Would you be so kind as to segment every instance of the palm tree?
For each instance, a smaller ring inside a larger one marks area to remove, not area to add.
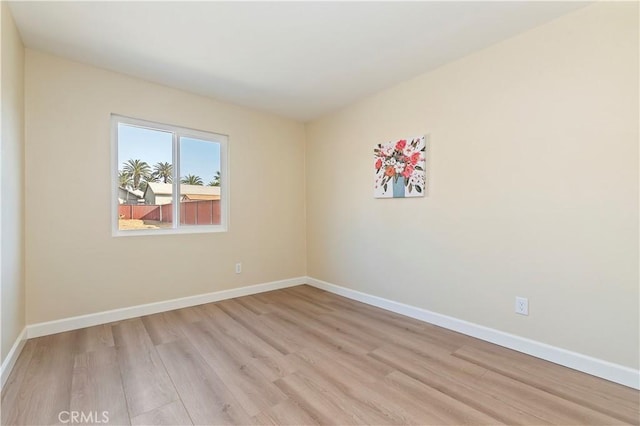
[[[139,187],[140,190],[145,192],[149,182],[150,183],[159,182],[159,178],[157,177],[152,173],[143,178],[140,182]]]
[[[141,188],[144,183],[159,182],[160,178],[153,173],[150,174],[144,177],[144,178],[140,183]]]
[[[189,174],[181,179],[181,183],[184,184],[194,185],[198,185],[202,186],[203,182],[202,178],[196,175]]]
[[[173,169],[171,164],[167,162],[157,162],[153,167],[153,176],[158,179],[162,180],[163,183],[172,183]]]
[[[221,176],[221,175],[220,171],[217,171],[213,179],[213,180],[208,183],[208,186],[220,186]]]
[[[121,170],[119,170],[118,175],[119,183],[119,187],[121,187],[127,189],[131,187],[132,185],[132,179],[130,175],[126,172]]]
[[[136,190],[140,188],[141,180],[146,179],[151,173],[151,169],[149,165],[145,162],[138,159],[135,160],[131,159],[123,164],[123,171],[131,176],[133,183],[133,189]]]

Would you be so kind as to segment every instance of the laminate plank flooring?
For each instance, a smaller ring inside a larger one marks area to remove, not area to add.
[[[450,424],[591,424],[595,425],[640,424],[640,395],[638,391],[422,322],[306,286],[296,287],[162,313],[28,340],[2,392],[1,413],[2,425],[60,424],[60,412],[79,412],[100,420],[106,411],[111,425],[169,425],[216,424],[304,425],[327,424],[353,425]]]
[[[141,320],[135,319],[118,323],[113,328],[124,391],[131,417],[134,417],[179,399],[177,392],[167,373],[166,369]],[[109,409],[105,408],[99,408],[100,411]]]
[[[250,421],[249,417],[241,407],[228,388],[214,371],[208,367],[207,363],[198,352],[195,347],[187,341],[177,341],[164,344],[157,347],[161,357],[192,420],[196,424],[246,424]]]
[[[77,334],[63,333],[64,334],[41,337],[36,343],[25,373],[21,381],[11,383],[3,389],[2,410],[3,424],[58,424],[58,416],[61,411],[70,409],[72,386],[72,380],[74,365],[74,357],[72,352],[73,342]],[[18,395],[13,398],[14,404],[8,407],[4,405],[6,391],[10,391],[15,385]]]
[[[158,425],[174,426],[175,425],[192,425],[193,423],[182,403],[179,401],[173,401],[173,402],[145,413],[136,416],[131,419],[131,425],[137,426]],[[117,424],[110,421],[108,422],[112,424]]]
[[[72,379],[70,411],[80,412],[88,407],[96,407],[101,406],[108,407],[110,423],[115,424],[129,424],[129,415],[120,372],[116,350],[113,346],[100,350],[81,353],[75,356]],[[101,411],[97,418],[102,418]]]

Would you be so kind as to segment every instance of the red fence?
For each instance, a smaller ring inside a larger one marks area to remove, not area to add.
[[[200,225],[207,224],[220,224],[220,200],[207,200],[205,201],[180,202],[180,223],[189,225],[194,224]],[[173,204],[166,204],[164,205],[119,205],[118,210],[119,217],[122,219],[136,219],[171,223],[173,219]]]

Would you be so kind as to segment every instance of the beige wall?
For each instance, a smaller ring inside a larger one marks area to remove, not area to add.
[[[635,368],[639,363],[638,217],[638,3],[597,3],[397,86],[307,125],[307,208],[308,276],[426,309]],[[393,200],[372,198],[374,144],[422,134],[431,135],[430,192],[427,198]],[[529,297],[531,314],[527,317],[514,314],[514,296]]]
[[[305,126],[293,121],[239,107],[27,49],[26,58],[26,242],[27,320],[28,324],[305,275],[304,156]],[[113,238],[111,234],[110,113],[220,133],[229,135],[230,159],[230,229],[227,233]],[[234,274],[235,261],[243,261],[243,274]],[[77,211],[65,199],[68,193],[76,204],[80,198]]]
[[[24,48],[6,2],[1,2],[1,50],[0,69],[1,115],[1,131],[0,168],[1,172],[0,199],[0,255],[1,331],[0,352],[3,361],[25,325],[24,247],[24,70]]]

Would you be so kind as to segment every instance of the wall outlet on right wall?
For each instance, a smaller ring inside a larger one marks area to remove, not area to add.
[[[518,314],[523,315],[527,315],[529,314],[529,310],[528,299],[523,297],[516,297],[515,306],[515,313]]]

